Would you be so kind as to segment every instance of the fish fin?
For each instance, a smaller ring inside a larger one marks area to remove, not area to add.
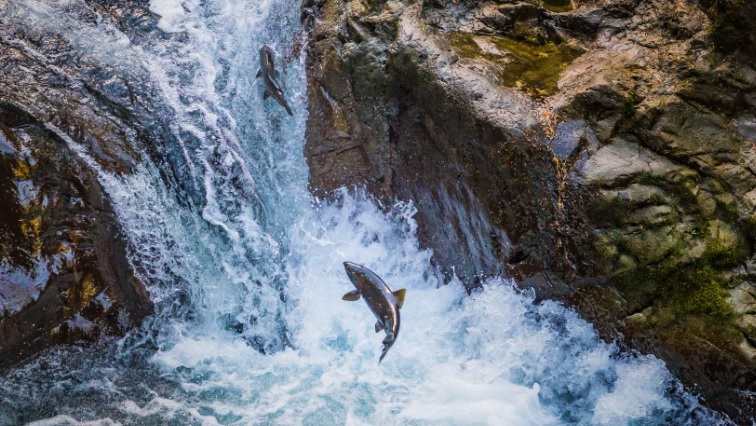
[[[259,78],[262,74],[262,69],[259,69],[256,74],[255,77],[255,79]]]
[[[382,325],[380,321],[377,321],[375,325],[375,332],[377,333],[383,330],[384,330],[384,326]]]
[[[263,95],[263,100],[267,100],[271,95],[271,93],[266,89]]]
[[[393,332],[389,332],[386,336],[382,342],[383,344],[387,344],[392,342],[395,338],[395,336]]]
[[[403,305],[405,297],[406,291],[406,289],[401,289],[394,291],[393,294],[396,299],[396,303],[395,304],[397,309],[401,309]]]
[[[290,116],[293,116],[292,110],[290,108],[287,101],[285,99],[282,92],[278,92],[280,93],[280,97],[276,98],[277,102],[283,107]]]
[[[344,295],[343,297],[342,295],[342,300],[349,301],[356,301],[360,299],[361,295],[361,293],[357,290],[352,290]]]

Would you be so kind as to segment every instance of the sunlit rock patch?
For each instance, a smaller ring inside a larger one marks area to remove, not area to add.
[[[538,98],[550,95],[556,92],[560,74],[571,62],[581,54],[582,50],[563,43],[556,44],[551,42],[545,44],[541,44],[498,36],[477,36],[467,33],[456,32],[451,34],[450,40],[459,56],[466,59],[482,59],[496,69],[496,79],[504,85],[521,89],[532,96]]]

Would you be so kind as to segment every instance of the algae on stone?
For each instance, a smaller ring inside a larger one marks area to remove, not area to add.
[[[731,318],[736,314],[726,300],[727,279],[725,272],[740,261],[743,256],[736,248],[722,246],[716,242],[710,242],[701,257],[690,262],[679,264],[676,253],[682,251],[685,247],[676,247],[673,253],[661,262],[618,275],[615,279],[618,290],[630,303],[644,305],[650,301],[662,309],[671,309],[672,318],[686,318],[691,314],[717,322]]]
[[[539,44],[534,42],[517,40],[509,37],[495,36],[481,36],[460,32],[450,32],[450,38],[452,46],[461,58],[473,59],[482,58],[495,66],[498,71],[498,78],[501,84],[510,87],[516,87],[537,98],[548,96],[556,92],[559,79],[562,71],[583,52],[565,43],[556,44],[552,43]]]
[[[546,9],[552,12],[561,13],[570,11],[574,9],[573,5],[571,0],[540,0],[541,5]]]

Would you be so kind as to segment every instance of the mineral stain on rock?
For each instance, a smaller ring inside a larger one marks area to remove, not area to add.
[[[448,35],[452,45],[459,56],[464,59],[483,59],[497,70],[498,81],[505,86],[519,88],[535,98],[541,98],[554,94],[558,88],[558,82],[562,71],[574,60],[582,54],[584,50],[571,46],[566,43],[555,43],[551,42],[542,44],[530,41],[501,36],[491,36],[477,35],[461,32],[453,32]]]
[[[541,0],[542,6],[547,10],[557,13],[566,12],[570,11],[574,9],[572,0]]]

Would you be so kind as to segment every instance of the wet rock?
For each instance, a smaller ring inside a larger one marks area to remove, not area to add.
[[[176,139],[164,117],[170,115],[145,74],[150,71],[134,65],[133,49],[125,49],[117,55],[104,51],[95,37],[127,37],[109,41],[127,46],[144,44],[146,34],[152,32],[168,38],[157,27],[158,17],[149,11],[149,4],[141,1],[107,2],[94,1],[71,4],[70,10],[79,14],[83,23],[110,21],[123,33],[93,30],[96,26],[86,26],[93,36],[88,38],[66,32],[67,28],[47,25],[43,19],[36,27],[26,25],[29,18],[28,5],[5,2],[0,9],[0,58],[0,99],[19,107],[60,134],[76,142],[98,165],[108,172],[129,173],[147,155],[170,166],[162,172],[170,184],[186,189],[183,196],[203,196],[192,187],[193,181],[180,155],[175,151]]]
[[[5,202],[0,223],[0,367],[5,367],[55,343],[65,343],[80,340],[97,340],[101,333],[117,335],[138,323],[152,308],[143,284],[136,279],[126,258],[126,248],[110,204],[90,167],[74,154],[64,140],[26,112],[10,104],[0,102],[0,136],[5,148],[0,154],[0,191]]]
[[[127,175],[148,156],[171,167],[163,177],[173,185],[191,184],[174,152],[164,147],[175,142],[167,123],[162,122],[155,110],[163,107],[141,73],[147,71],[131,65],[128,48],[119,55],[101,51],[96,39],[70,37],[66,27],[53,26],[41,19],[36,26],[27,25],[29,4],[0,2],[0,109],[0,195],[5,203],[0,211],[0,369],[54,344],[96,340],[105,335],[119,335],[137,324],[153,309],[143,283],[137,279],[127,259],[127,249],[110,202],[98,180],[98,175]],[[145,32],[157,31],[157,19],[144,1],[82,2],[68,5],[87,24],[93,22],[110,22],[123,32],[96,32],[100,37],[126,37],[117,40],[125,46],[143,44]]]

